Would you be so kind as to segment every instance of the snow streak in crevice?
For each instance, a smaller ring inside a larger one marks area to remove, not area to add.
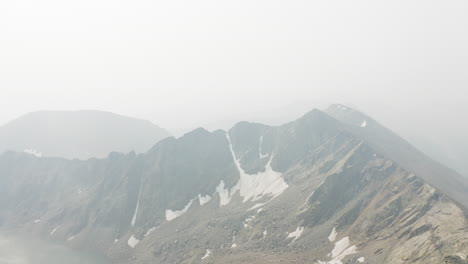
[[[240,174],[240,179],[237,185],[230,192],[231,196],[237,190],[239,190],[244,202],[251,201],[256,201],[266,196],[271,196],[275,197],[281,194],[289,185],[284,181],[282,177],[282,173],[274,171],[271,166],[273,156],[271,156],[263,172],[258,172],[252,175],[247,174],[242,168],[240,163],[240,159],[237,159],[229,136],[230,135],[226,134],[228,140],[231,153],[236,166]]]
[[[131,224],[133,228],[134,224],[135,226],[136,221],[139,208],[140,198],[141,200],[142,188],[142,180],[141,178],[140,188],[137,202],[133,217],[132,218]]]

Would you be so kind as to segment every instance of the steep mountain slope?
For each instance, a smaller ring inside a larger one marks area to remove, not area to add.
[[[437,136],[429,135],[421,135],[416,132],[407,136],[408,140],[429,156],[455,170],[463,176],[468,177],[468,164],[466,161],[468,158],[468,143],[465,139],[465,135],[468,134],[468,129],[463,130],[463,126],[454,133],[450,133],[450,136],[437,134]],[[446,128],[449,126],[441,125],[442,127]],[[464,118],[460,118],[461,121]]]
[[[0,153],[9,150],[29,153],[39,156],[45,156],[86,159],[93,157],[105,157],[112,151],[125,152],[135,151],[139,153],[145,152],[161,139],[169,136],[168,132],[147,121],[121,116],[107,112],[95,111],[41,111],[25,115],[0,127]]]
[[[349,131],[369,144],[378,151],[384,155],[394,160],[407,169],[419,175],[442,191],[448,194],[458,202],[468,208],[468,183],[467,179],[450,169],[431,159],[412,146],[406,141],[368,116],[353,109],[342,105],[332,105],[326,111],[327,113],[346,124]]]
[[[350,129],[350,125],[337,120],[324,112],[314,110],[295,121],[278,127],[241,122],[227,132],[219,130],[212,133],[200,128],[177,139],[169,138],[161,141],[145,154],[111,154],[107,159],[86,161],[40,158],[20,153],[7,152],[0,157],[0,225],[3,229],[32,233],[65,243],[72,247],[89,248],[105,253],[117,263],[397,263],[442,263],[446,260],[463,262],[468,254],[468,224],[464,206],[438,186],[429,184],[423,176],[389,156],[392,152]],[[435,175],[430,177],[443,177],[449,186],[459,179],[454,175]],[[430,160],[421,160],[421,165],[434,166]]]

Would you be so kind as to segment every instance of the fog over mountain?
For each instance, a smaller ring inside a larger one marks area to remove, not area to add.
[[[464,124],[460,124],[458,118],[464,119],[468,117],[468,110],[465,112],[462,105],[458,103],[450,104],[451,97],[445,97],[445,104],[435,103],[430,107],[426,106],[427,102],[422,102],[422,106],[418,106],[418,100],[427,100],[425,93],[421,93],[421,98],[416,98],[410,107],[399,100],[391,102],[398,105],[388,105],[378,110],[371,115],[374,117],[380,117],[379,120],[385,120],[388,125],[396,132],[415,146],[434,159],[456,170],[466,177],[468,177],[468,146],[465,139],[468,132],[468,128]],[[324,110],[330,105],[322,102],[311,102],[307,103],[302,101],[296,103],[261,111],[257,113],[245,113],[246,120],[272,125],[279,125],[293,119],[297,118],[312,105]],[[220,128],[227,129],[243,119],[234,115],[231,118],[215,122],[207,122],[202,126],[211,130],[215,130]],[[468,100],[463,99],[465,95],[460,93],[461,98],[468,103]],[[176,135],[178,131],[188,131],[186,130],[175,130]],[[440,93],[441,98],[447,95]],[[456,129],[448,129],[451,127],[456,127]],[[383,106],[389,102],[383,102]]]
[[[467,0],[444,1],[430,0],[403,1],[341,0],[322,2],[299,0],[288,1],[243,0],[226,3],[212,0],[191,1],[185,0],[158,2],[143,0],[130,1],[84,0],[72,4],[53,0],[36,1],[18,0],[0,2],[0,124],[4,124],[26,113],[42,110],[72,110],[95,109],[149,120],[179,135],[201,126],[222,123],[225,130],[240,120],[261,121],[258,116],[271,118],[289,111],[293,114],[281,121],[292,120],[312,108],[325,109],[328,104],[343,103],[369,114],[433,156],[462,172],[466,172],[467,146],[460,143],[468,132],[467,124],[461,120],[468,120],[468,34]],[[297,111],[293,104],[307,105]]]
[[[0,2],[0,264],[102,263],[131,264],[243,263],[248,264],[376,264],[468,264],[468,0],[415,0],[409,1],[341,0],[319,1],[297,0],[174,0],[168,1],[130,0],[17,0]]]
[[[84,161],[37,157],[23,153],[7,152],[0,156],[0,223],[3,230],[15,233],[26,233],[72,247],[105,255],[115,263],[312,263],[320,264],[365,263],[464,263],[468,255],[467,217],[468,203],[468,180],[441,164],[432,160],[369,116],[344,105],[332,105],[325,112],[315,109],[295,120],[279,126],[269,126],[257,123],[240,122],[227,131],[219,130],[210,132],[200,127],[179,138],[170,137],[159,142],[147,152],[141,155],[113,153],[106,159]]]
[[[40,111],[24,115],[0,127],[0,153],[6,151],[16,151],[23,152],[38,156],[86,159],[91,158],[103,158],[113,151],[127,153],[133,151],[139,153],[145,152],[160,140],[169,136],[168,132],[148,121],[122,116],[107,112],[97,111]]]

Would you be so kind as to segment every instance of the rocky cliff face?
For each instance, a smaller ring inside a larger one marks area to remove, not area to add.
[[[314,110],[296,121],[277,127],[241,122],[227,132],[198,129],[178,139],[169,138],[160,142],[145,154],[111,154],[107,159],[93,159],[86,161],[40,158],[20,153],[7,152],[0,158],[0,225],[5,229],[32,232],[77,247],[93,248],[105,253],[117,263],[427,263],[443,263],[447,261],[465,261],[468,251],[468,224],[463,201],[468,195],[463,181],[455,173],[432,161],[402,143],[396,135],[367,129],[385,129],[372,120],[355,120],[351,118]],[[405,146],[405,155],[418,157],[418,165],[414,167],[394,150]],[[424,166],[439,169],[426,176]],[[447,187],[456,185],[454,193]]]

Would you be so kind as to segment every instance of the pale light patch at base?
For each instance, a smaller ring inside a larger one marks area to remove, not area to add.
[[[208,195],[204,196],[201,196],[201,194],[198,195],[199,203],[202,206],[206,204],[211,201],[212,197]]]
[[[56,227],[51,231],[49,235],[52,235],[58,230],[59,226]]]
[[[144,235],[144,237],[145,237],[149,235],[156,230],[156,227],[153,227],[149,229]]]
[[[335,246],[331,253],[327,255],[332,258],[330,261],[319,261],[316,263],[321,264],[343,264],[342,260],[347,256],[357,253],[357,247],[353,245],[354,246],[350,246],[350,242],[349,237],[344,237],[344,238],[335,243]]]
[[[132,235],[127,242],[127,243],[131,248],[135,248],[136,246],[140,241],[140,240],[136,238]]]
[[[267,203],[258,203],[260,204],[256,204],[252,207],[247,210],[248,211],[256,209],[265,205]]]
[[[188,210],[192,204],[194,200],[190,200],[188,204],[181,210],[171,211],[173,210],[166,210],[165,216],[166,214],[166,219],[167,221],[171,221],[178,217],[179,217],[188,211]]]
[[[202,260],[207,258],[211,256],[212,253],[211,250],[207,249],[205,255],[200,259]]]
[[[247,228],[248,227],[250,222],[254,219],[255,219],[255,215],[253,215],[247,218],[242,222],[244,227],[245,228]]]
[[[230,190],[225,187],[225,185],[224,181],[221,181],[219,185],[217,186],[216,191],[219,195],[220,199],[220,206],[224,206],[229,204],[231,200],[232,196],[233,193],[237,190],[237,186],[236,186]]]
[[[328,238],[329,241],[331,242],[335,241],[337,235],[336,228],[334,227]]]
[[[341,254],[347,247],[348,249],[349,243],[350,245],[349,237],[344,237],[344,238],[335,243],[335,246],[331,253],[332,253],[332,258],[334,258]]]
[[[293,242],[299,238],[302,234],[304,230],[304,227],[298,227],[295,231],[288,234],[288,238],[293,238],[293,239],[292,243]]]

